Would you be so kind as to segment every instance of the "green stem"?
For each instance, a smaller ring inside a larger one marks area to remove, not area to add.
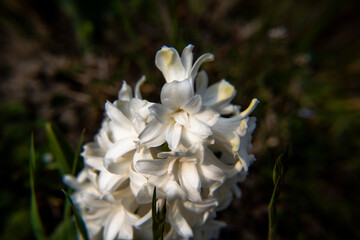
[[[275,240],[276,238],[276,229],[277,225],[276,210],[276,201],[278,194],[278,190],[280,183],[280,177],[277,181],[273,191],[272,195],[268,208],[268,216],[269,220],[268,233],[268,240]]]

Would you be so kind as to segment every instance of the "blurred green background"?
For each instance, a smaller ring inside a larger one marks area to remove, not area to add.
[[[91,141],[102,120],[105,100],[114,101],[124,79],[132,86],[144,73],[148,80],[142,89],[147,100],[159,101],[159,93],[164,80],[154,64],[155,53],[163,45],[176,47],[180,51],[189,43],[195,45],[195,57],[207,51],[215,54],[215,62],[203,64],[212,82],[225,78],[236,86],[238,93],[234,102],[246,107],[254,96],[261,101],[253,115],[258,118],[258,125],[253,138],[253,152],[258,159],[250,169],[248,179],[240,185],[244,197],[234,200],[232,206],[218,215],[218,219],[225,221],[228,225],[221,233],[221,239],[265,239],[267,234],[267,206],[273,189],[272,168],[277,156],[290,146],[290,164],[285,186],[278,202],[278,239],[360,239],[360,80],[360,2],[355,0],[323,0],[315,1],[263,0],[245,1],[227,0],[193,1],[158,0],[154,1],[84,0],[1,0],[0,5],[0,178],[2,185],[0,192],[0,239],[33,239],[30,224],[29,149],[31,132],[34,132],[38,163],[36,173],[36,190],[40,214],[49,236],[62,219],[64,198],[61,179],[50,152],[43,127],[46,120],[55,123],[75,148],[82,131],[86,127],[85,142]]]

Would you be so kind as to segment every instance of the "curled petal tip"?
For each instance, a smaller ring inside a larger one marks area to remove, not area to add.
[[[251,114],[255,109],[256,107],[260,102],[257,98],[254,98],[251,102],[248,108],[243,111],[240,113],[240,117],[244,118]]]
[[[140,79],[137,82],[135,88],[135,98],[142,99],[142,95],[140,89],[142,85],[143,85],[146,80],[146,76],[144,75],[142,75]]]

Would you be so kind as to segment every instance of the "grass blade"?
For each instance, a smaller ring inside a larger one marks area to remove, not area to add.
[[[65,195],[67,199],[71,204],[73,208],[73,210],[75,217],[75,222],[78,229],[84,240],[89,240],[89,238],[87,232],[86,226],[81,216],[77,210],[71,198],[68,193],[64,190],[62,188],[62,190]]]
[[[34,233],[37,239],[42,240],[46,239],[45,232],[40,216],[36,200],[35,187],[35,178],[34,176],[36,163],[35,154],[34,144],[34,140],[33,133],[31,137],[30,156],[29,168],[30,178],[31,198],[31,207],[30,211],[31,221],[31,225]]]
[[[56,134],[51,124],[50,123],[46,123],[45,128],[47,137],[50,145],[50,149],[51,149],[54,155],[57,162],[57,164],[62,175],[66,174],[71,172],[68,163],[66,159],[66,155],[65,151],[71,151],[69,150],[65,150],[64,152],[64,149],[69,147],[62,147],[62,145],[66,145],[63,143],[61,146],[59,139],[63,137],[57,137],[61,134]],[[73,155],[74,154],[70,155],[73,156]],[[64,142],[66,141],[61,141]]]

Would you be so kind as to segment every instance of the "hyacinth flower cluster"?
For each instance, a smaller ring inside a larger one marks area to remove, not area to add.
[[[249,167],[256,158],[250,153],[252,133],[256,126],[256,119],[250,116],[259,101],[255,98],[245,110],[231,103],[236,94],[234,86],[224,79],[208,87],[208,77],[205,71],[199,71],[200,65],[214,59],[213,54],[205,53],[193,64],[193,45],[188,45],[180,56],[174,48],[164,46],[156,53],[155,64],[162,73],[166,81],[161,90],[161,103],[153,103],[143,99],[140,89],[145,80],[144,76],[138,81],[133,92],[130,86],[124,81],[116,101],[105,103],[105,117],[94,141],[86,144],[82,153],[85,167],[76,177],[68,175],[64,176],[64,182],[75,190],[71,197],[85,222],[91,239],[151,239],[152,221],[151,205],[154,187],[156,187],[160,205],[166,204],[166,212],[165,239],[212,239],[218,235],[220,229],[225,223],[215,220],[216,212],[228,207],[234,196],[240,197],[241,192],[237,184],[245,179]]]

